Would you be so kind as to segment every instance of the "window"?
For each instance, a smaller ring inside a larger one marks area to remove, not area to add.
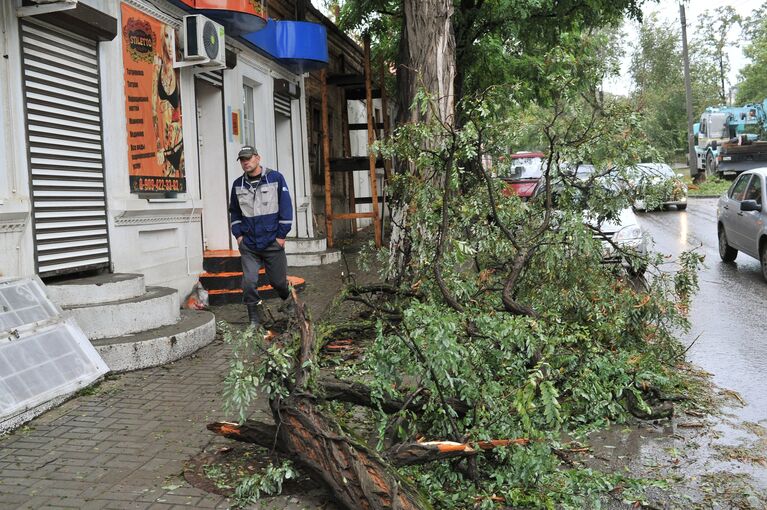
[[[729,197],[734,200],[741,201],[744,199],[746,187],[748,183],[751,176],[750,174],[744,174],[739,177],[730,190]]]
[[[255,133],[254,108],[254,91],[253,87],[243,84],[243,113],[242,118],[243,144],[246,145],[256,146]]]
[[[762,190],[761,179],[757,174],[752,179],[746,191],[744,200],[754,200],[761,205],[762,201]]]

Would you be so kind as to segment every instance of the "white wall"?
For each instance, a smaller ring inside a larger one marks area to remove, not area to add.
[[[26,140],[22,97],[21,66],[21,53],[19,44],[18,23],[15,11],[18,1],[0,1],[0,54],[8,58],[0,58],[0,137],[0,277],[25,276],[34,274],[34,263],[32,237],[30,196],[26,154]]]
[[[143,273],[148,285],[168,286],[178,289],[183,296],[189,292],[202,271],[202,239],[200,222],[201,202],[199,194],[197,144],[193,74],[190,69],[182,69],[180,82],[182,117],[184,136],[184,153],[187,193],[179,194],[177,199],[146,199],[130,193],[122,49],[120,2],[113,0],[87,0],[91,4],[118,18],[118,35],[114,40],[100,44],[100,53],[105,159],[107,170],[106,180],[109,214],[111,252],[114,272]],[[130,0],[129,4],[166,23],[179,27],[183,11],[163,2],[162,12],[152,4],[141,0]]]

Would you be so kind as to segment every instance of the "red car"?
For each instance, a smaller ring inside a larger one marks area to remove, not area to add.
[[[515,194],[525,200],[532,196],[538,183],[542,176],[545,155],[540,152],[525,152],[512,153],[509,158],[511,161],[498,176],[508,184],[505,194],[508,196]]]

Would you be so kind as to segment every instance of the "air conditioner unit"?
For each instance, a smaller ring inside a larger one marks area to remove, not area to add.
[[[183,17],[183,53],[184,61],[192,64],[210,67],[218,67],[222,68],[226,66],[225,41],[225,31],[223,26],[202,15],[188,15]]]

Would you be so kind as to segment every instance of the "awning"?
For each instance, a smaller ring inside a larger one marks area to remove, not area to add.
[[[325,26],[320,23],[292,21],[280,21],[269,19],[265,28],[257,32],[243,35],[243,39],[252,44],[294,72],[299,74],[326,67],[329,61],[327,42],[327,34]]]
[[[201,14],[210,18],[223,25],[227,35],[235,37],[261,30],[267,22],[264,6],[262,0],[169,0],[173,3],[195,14]]]

